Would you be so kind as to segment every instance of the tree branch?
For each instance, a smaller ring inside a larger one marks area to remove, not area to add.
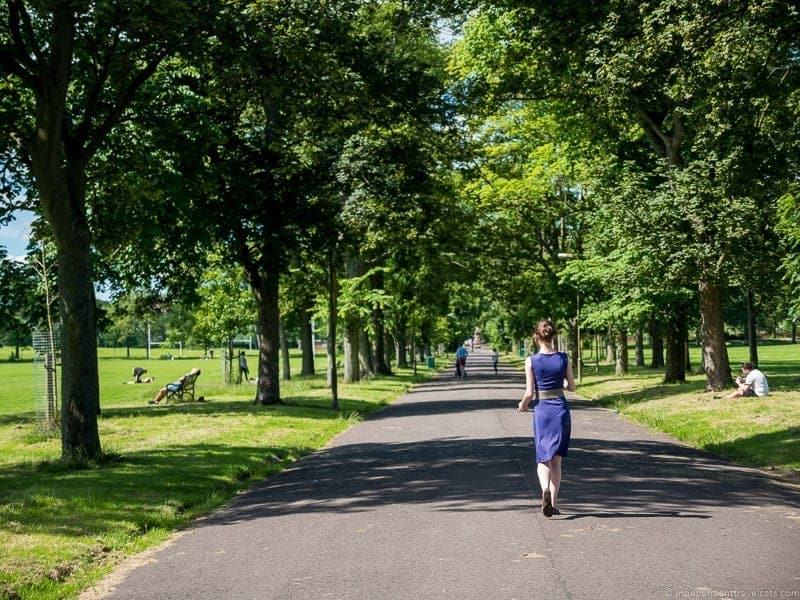
[[[647,111],[637,105],[636,111],[641,121],[644,123],[646,130],[650,132],[656,136],[656,138],[651,137],[651,139],[656,139],[661,142],[661,147],[657,150],[665,157],[670,146],[669,140],[660,127],[650,115]]]
[[[110,47],[102,61],[95,70],[94,84],[88,95],[81,120],[75,131],[73,139],[78,146],[83,147],[90,133],[91,126],[98,109],[100,96],[109,76],[112,59],[118,45],[120,37],[120,32],[117,28]]]
[[[22,32],[27,39],[28,45],[39,63],[44,62],[43,54],[35,36],[30,15],[20,0],[11,0],[12,3],[18,5],[19,17],[21,16]]]
[[[25,9],[20,0],[8,0],[7,4],[9,11],[8,24],[17,60],[22,65],[35,72],[38,68],[36,61],[31,57],[32,52],[27,46],[22,34],[22,13],[28,18],[28,26],[30,26],[29,17]],[[34,50],[36,58],[41,56],[38,49]],[[32,39],[32,30],[30,34]]]
[[[35,91],[40,90],[38,80],[33,73],[28,70],[17,60],[15,52],[8,46],[0,46],[0,72],[4,72],[8,74],[15,75],[21,79],[27,86]]]
[[[248,280],[251,286],[255,290],[260,289],[261,285],[261,276],[257,265],[247,244],[246,233],[243,226],[242,221],[237,221],[234,225],[233,230],[235,242],[235,252],[238,259],[247,274]]]
[[[88,142],[85,147],[85,157],[89,158],[98,150],[103,141],[110,131],[118,122],[124,112],[128,107],[139,89],[155,71],[160,63],[170,53],[166,47],[162,47],[156,53],[138,73],[132,78],[128,84],[117,96],[115,106],[111,107],[105,119],[92,131],[87,134]]]

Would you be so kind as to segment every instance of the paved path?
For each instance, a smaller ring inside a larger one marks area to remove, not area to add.
[[[469,378],[455,381],[450,373],[415,389],[390,407],[338,437],[329,448],[258,485],[154,555],[153,560],[128,574],[110,597],[117,599],[443,599],[800,597],[800,494],[757,474],[680,445],[582,401],[573,402],[573,442],[565,467],[560,518],[546,519],[539,513],[529,416],[514,411],[524,385],[521,374],[508,368],[493,376],[487,352],[470,357]]]

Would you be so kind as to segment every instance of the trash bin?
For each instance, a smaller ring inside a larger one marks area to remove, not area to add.
[[[433,369],[431,368],[435,368],[435,360],[434,356],[428,356],[426,360],[427,367]]]
[[[519,351],[519,353],[518,351],[520,357],[525,357],[526,355],[526,351],[524,346],[520,346]]]

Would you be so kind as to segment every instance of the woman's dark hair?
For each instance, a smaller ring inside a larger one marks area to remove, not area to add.
[[[556,332],[553,323],[547,319],[542,319],[537,324],[534,330],[534,336],[537,341],[541,341],[550,344]]]

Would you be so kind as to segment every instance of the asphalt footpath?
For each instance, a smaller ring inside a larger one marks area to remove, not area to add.
[[[298,462],[283,473],[258,484],[143,559],[128,564],[85,596],[119,599],[365,599],[700,598],[800,598],[800,492],[761,473],[687,447],[577,398],[572,400],[573,435],[559,501],[562,516],[547,519],[541,514],[531,431],[531,415],[515,411],[525,385],[522,373],[509,367],[492,371],[489,351],[477,351],[469,357],[466,379],[455,378],[451,369],[336,438],[327,448]]]

